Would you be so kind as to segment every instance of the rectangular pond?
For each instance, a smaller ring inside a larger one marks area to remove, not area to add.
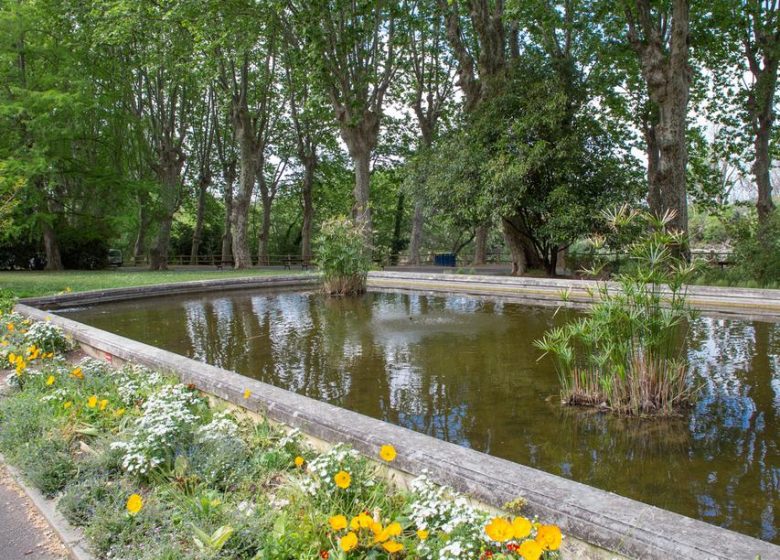
[[[565,408],[559,404],[557,376],[549,360],[541,360],[532,342],[564,318],[553,309],[467,296],[372,291],[360,298],[326,298],[315,292],[255,291],[145,299],[57,311],[71,319],[252,377],[270,384],[449,441],[780,544],[780,324],[703,316],[694,322],[686,342],[691,368],[691,382],[703,387],[697,405],[681,418],[658,420],[617,418],[603,413]]]

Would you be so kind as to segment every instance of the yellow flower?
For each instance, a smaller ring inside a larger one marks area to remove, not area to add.
[[[125,408],[120,408],[116,410],[115,409],[114,416],[117,417],[117,418],[122,416],[126,413]]]
[[[53,358],[54,354],[53,352],[48,352],[42,357],[49,359]]]
[[[351,481],[351,476],[348,472],[344,471],[339,471],[334,477],[335,484],[342,489],[346,489],[350,487]]]
[[[523,517],[515,517],[512,522],[513,538],[518,540],[523,539],[528,536],[531,532],[532,527],[531,522],[527,519]]]
[[[402,530],[401,525],[397,522],[393,522],[386,527],[386,530],[389,536],[398,536],[401,534]]]
[[[97,406],[98,400],[97,396],[95,395],[91,395],[93,396],[90,396],[87,402],[87,406],[90,408],[94,408]]]
[[[16,359],[17,358],[16,354],[12,352],[8,354],[8,360],[11,365],[15,365]]]
[[[305,459],[301,456],[296,456],[294,460],[294,462],[295,466],[299,468],[302,467],[305,461]]]
[[[358,543],[358,539],[355,533],[351,531],[344,536],[340,538],[339,543],[340,548],[345,552],[348,552],[352,550],[356,547]]]
[[[404,548],[403,544],[396,541],[391,540],[386,542],[382,545],[384,549],[388,552],[392,554],[398,552]]]
[[[49,375],[46,381],[46,385],[49,386],[53,385],[55,383],[56,379],[53,375]]]
[[[247,389],[246,389],[243,394],[243,398],[245,399],[249,399],[251,396],[251,390]]]
[[[390,444],[386,444],[381,446],[379,454],[382,459],[388,462],[393,461],[396,457],[397,453],[394,447]]]
[[[347,527],[347,518],[343,515],[336,515],[329,518],[329,523],[333,531],[339,531]]]
[[[67,293],[73,292],[71,291],[73,290],[69,287],[67,287],[63,290]]]
[[[106,399],[101,399],[99,403],[99,410],[103,411],[106,407],[107,406],[109,401]]]
[[[543,550],[555,551],[560,547],[562,538],[560,529],[554,525],[543,525],[538,528],[536,538],[536,542],[540,545]]]
[[[416,531],[417,537],[421,540],[423,541],[428,539],[429,535],[429,531],[421,529]]]
[[[128,499],[126,504],[126,508],[129,514],[133,516],[137,514],[141,510],[143,506],[143,500],[140,495],[136,494],[132,494]]]
[[[512,538],[513,532],[511,523],[503,517],[494,517],[485,528],[485,531],[491,540],[498,542],[504,542]]]
[[[521,556],[524,560],[538,560],[541,556],[543,552],[542,548],[533,540],[526,540],[520,544],[518,551]]]
[[[71,375],[76,378],[79,379],[83,379],[84,375],[81,368],[80,367],[76,367],[71,371]]]
[[[350,527],[353,531],[357,531],[361,528],[368,528],[372,527],[373,521],[371,517],[367,513],[362,512],[357,516],[352,518],[350,522]]]
[[[72,401],[65,401],[67,402],[63,403],[63,408],[67,410],[68,409],[72,406]]]
[[[9,342],[7,340],[3,339],[1,340],[0,341],[0,345],[4,346],[8,346],[9,344]]]

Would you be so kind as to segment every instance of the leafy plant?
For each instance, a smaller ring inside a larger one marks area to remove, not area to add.
[[[554,358],[561,382],[563,402],[573,405],[601,406],[624,414],[671,414],[689,402],[693,396],[693,390],[686,381],[687,366],[682,335],[694,313],[686,303],[686,284],[696,269],[680,255],[686,239],[680,232],[670,231],[671,212],[660,218],[624,206],[615,212],[606,215],[615,245],[633,237],[626,249],[630,262],[615,278],[617,285],[601,283],[594,294],[598,299],[583,317],[548,331],[535,345]],[[598,250],[609,242],[606,236],[592,241]],[[600,274],[600,267],[586,271],[593,276]],[[639,227],[640,234],[625,234]]]
[[[341,295],[359,294],[365,291],[366,279],[370,264],[370,248],[366,245],[363,226],[354,223],[347,218],[342,217],[326,221],[323,225],[319,235],[315,240],[315,245],[317,257],[317,264],[323,276],[325,291],[330,294]]]

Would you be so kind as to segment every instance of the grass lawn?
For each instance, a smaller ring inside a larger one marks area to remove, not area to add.
[[[292,271],[282,269],[217,270],[210,268],[196,271],[191,268],[177,269],[161,272],[133,268],[112,270],[94,271],[30,272],[26,271],[0,272],[0,291],[10,291],[15,297],[27,297],[53,295],[67,290],[82,291],[189,281],[283,274],[290,274]]]

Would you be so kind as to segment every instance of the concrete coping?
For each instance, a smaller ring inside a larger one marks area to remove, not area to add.
[[[288,275],[252,276],[236,278],[192,281],[175,283],[75,292],[50,296],[26,298],[21,299],[19,303],[42,309],[58,309],[78,305],[88,305],[153,297],[205,293],[210,293],[217,289],[221,291],[263,288],[300,287],[307,285],[316,285],[319,281],[319,275],[308,273]]]
[[[562,292],[568,292],[569,302],[575,306],[592,303],[596,298],[599,287],[605,285],[611,290],[620,290],[620,285],[615,282],[548,278],[466,275],[442,273],[425,273],[376,271],[368,273],[368,287],[387,289],[404,289],[494,296],[545,304],[562,304]],[[780,290],[736,288],[726,288],[689,285],[687,289],[687,300],[695,309],[723,314],[735,314],[761,320],[780,320]]]
[[[50,320],[61,327],[87,350],[110,361],[125,361],[176,374],[185,383],[192,383],[204,392],[301,431],[308,436],[329,443],[345,442],[370,457],[375,457],[380,445],[391,442],[399,452],[394,467],[414,477],[425,472],[437,483],[448,486],[496,509],[520,497],[527,499],[527,513],[559,525],[564,533],[578,540],[627,557],[649,559],[731,559],[780,558],[780,548],[776,545],[525,466],[469,449],[300,395],[226,370],[85,325],[31,306],[28,300],[16,306],[19,312],[34,320]],[[36,299],[34,303],[46,301],[51,307],[127,299],[128,289],[87,294],[80,300],[78,294]],[[311,278],[299,277],[243,283],[229,282],[229,289],[286,285],[306,288],[312,284]],[[197,283],[199,290],[173,285],[144,289],[146,295],[190,293],[223,286],[218,282]],[[252,392],[249,399],[242,398],[246,388]]]

